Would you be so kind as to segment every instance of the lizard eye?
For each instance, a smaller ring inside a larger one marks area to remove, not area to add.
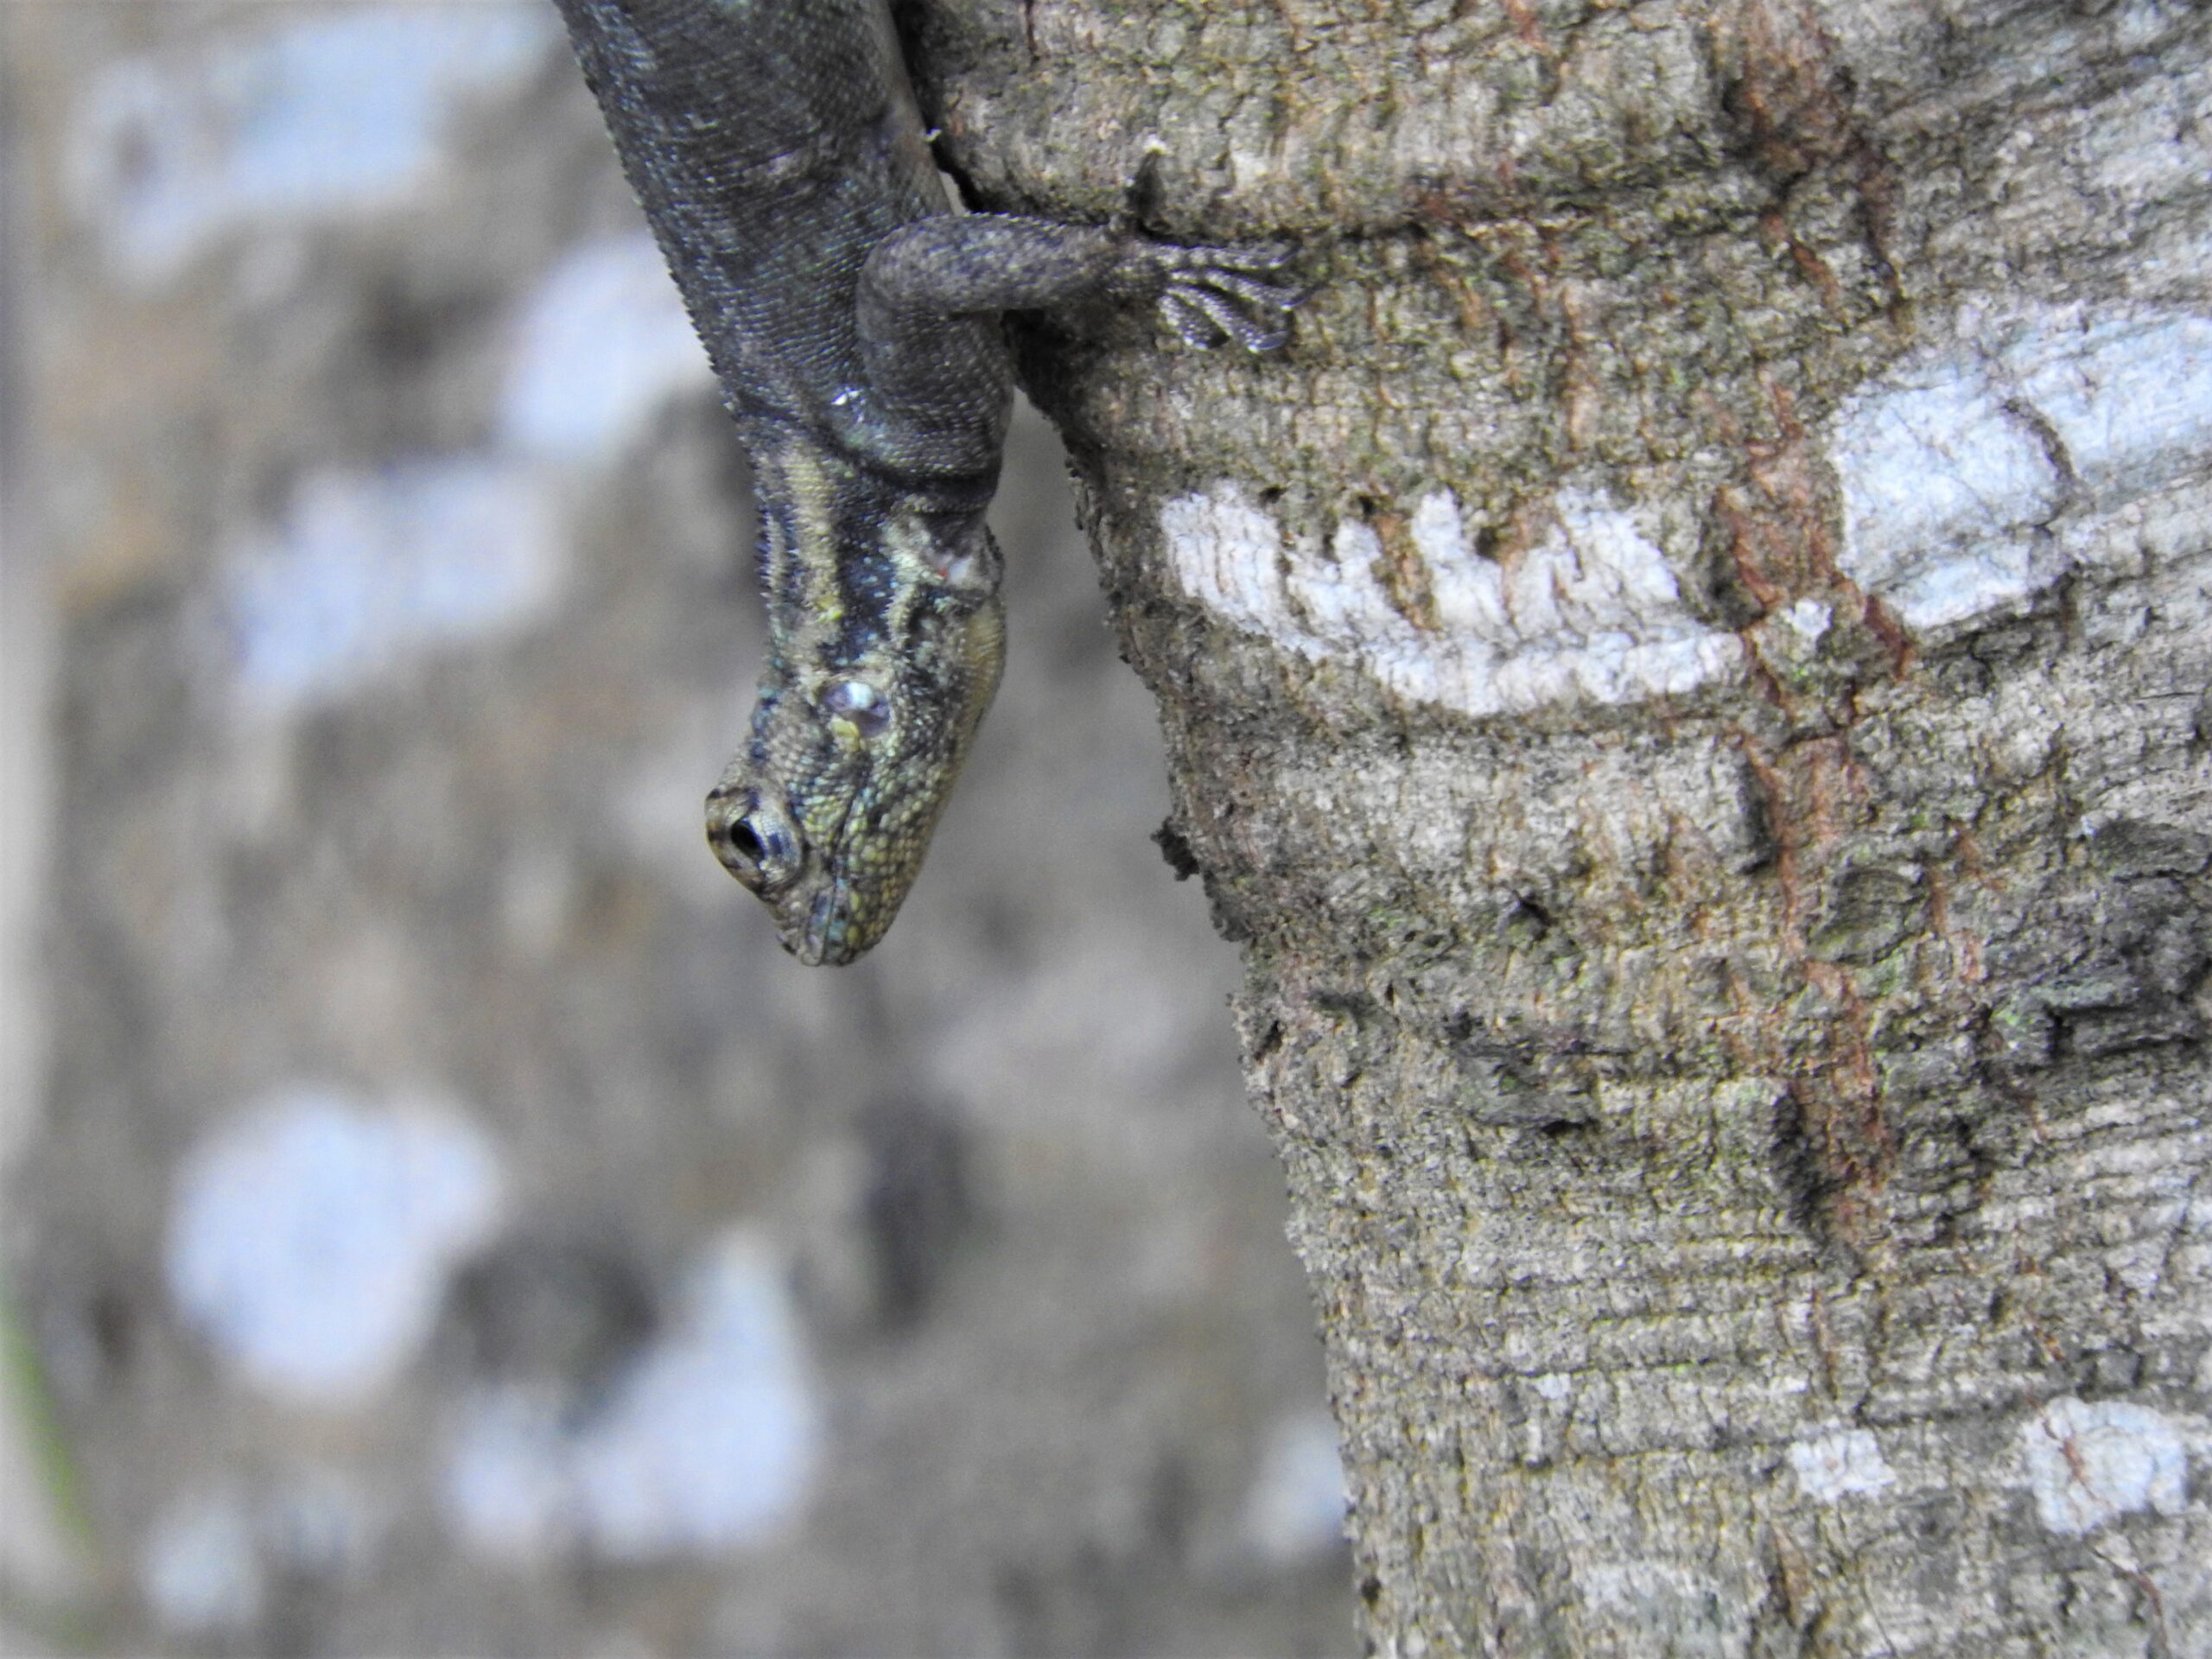
[[[819,706],[825,716],[851,724],[861,739],[872,738],[880,734],[889,724],[890,712],[889,703],[874,687],[863,681],[854,679],[838,682],[825,693]]]
[[[753,795],[732,798],[719,790],[709,798],[708,839],[718,859],[747,889],[767,898],[782,890],[798,874],[801,861],[796,838],[779,813]]]

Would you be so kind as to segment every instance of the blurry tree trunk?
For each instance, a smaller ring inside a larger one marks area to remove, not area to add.
[[[1386,1654],[2212,1653],[2212,1217],[2203,1019],[2212,724],[2212,16],[2142,0],[1666,0],[1599,8],[1569,0],[934,0],[908,8],[926,107],[974,203],[1102,220],[1140,198],[1151,228],[1191,240],[1297,235],[1316,292],[1281,359],[1180,352],[1146,318],[1059,315],[1023,335],[1030,390],[1066,433],[1126,653],[1160,696],[1178,808],[1162,838],[1247,951],[1240,1018],[1250,1085],[1279,1138],[1332,1368],[1367,1629]]]

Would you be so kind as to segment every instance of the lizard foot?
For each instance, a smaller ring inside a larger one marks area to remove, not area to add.
[[[1157,302],[1170,325],[1185,342],[1202,350],[1233,342],[1255,353],[1278,349],[1289,339],[1289,313],[1307,296],[1308,290],[1268,280],[1290,261],[1297,250],[1288,245],[1191,247],[1152,244],[1147,251],[1161,283]]]

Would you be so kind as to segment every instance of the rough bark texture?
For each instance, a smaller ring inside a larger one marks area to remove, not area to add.
[[[1069,435],[1128,657],[1160,696],[1178,804],[1163,843],[1199,873],[1248,965],[1240,1014],[1249,1083],[1280,1138],[1347,1452],[1365,1626],[1382,1651],[1515,1655],[2212,1653],[2212,1229],[2203,992],[2212,826],[2212,21],[2181,5],[1826,2],[1079,4],[950,0],[922,9],[929,110],[974,199],[996,208],[1107,218],[1150,162],[1152,228],[1210,238],[1297,232],[1319,289],[1281,361],[1170,353],[1141,321],[1063,316],[1028,336],[1032,392]]]

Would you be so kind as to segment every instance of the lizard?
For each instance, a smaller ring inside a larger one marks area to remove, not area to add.
[[[1001,552],[985,525],[1010,415],[1014,377],[1000,314],[1091,298],[1154,302],[1191,343],[1274,349],[1298,294],[1270,279],[1288,256],[1285,247],[1190,247],[1111,227],[955,210],[925,134],[886,0],[556,0],[581,67],[711,363],[752,467],[760,522],[758,571],[770,638],[747,740],[707,798],[707,840],[722,865],[766,906],[783,948],[809,965],[852,963],[880,939],[903,901],[998,681],[1005,651]]]

